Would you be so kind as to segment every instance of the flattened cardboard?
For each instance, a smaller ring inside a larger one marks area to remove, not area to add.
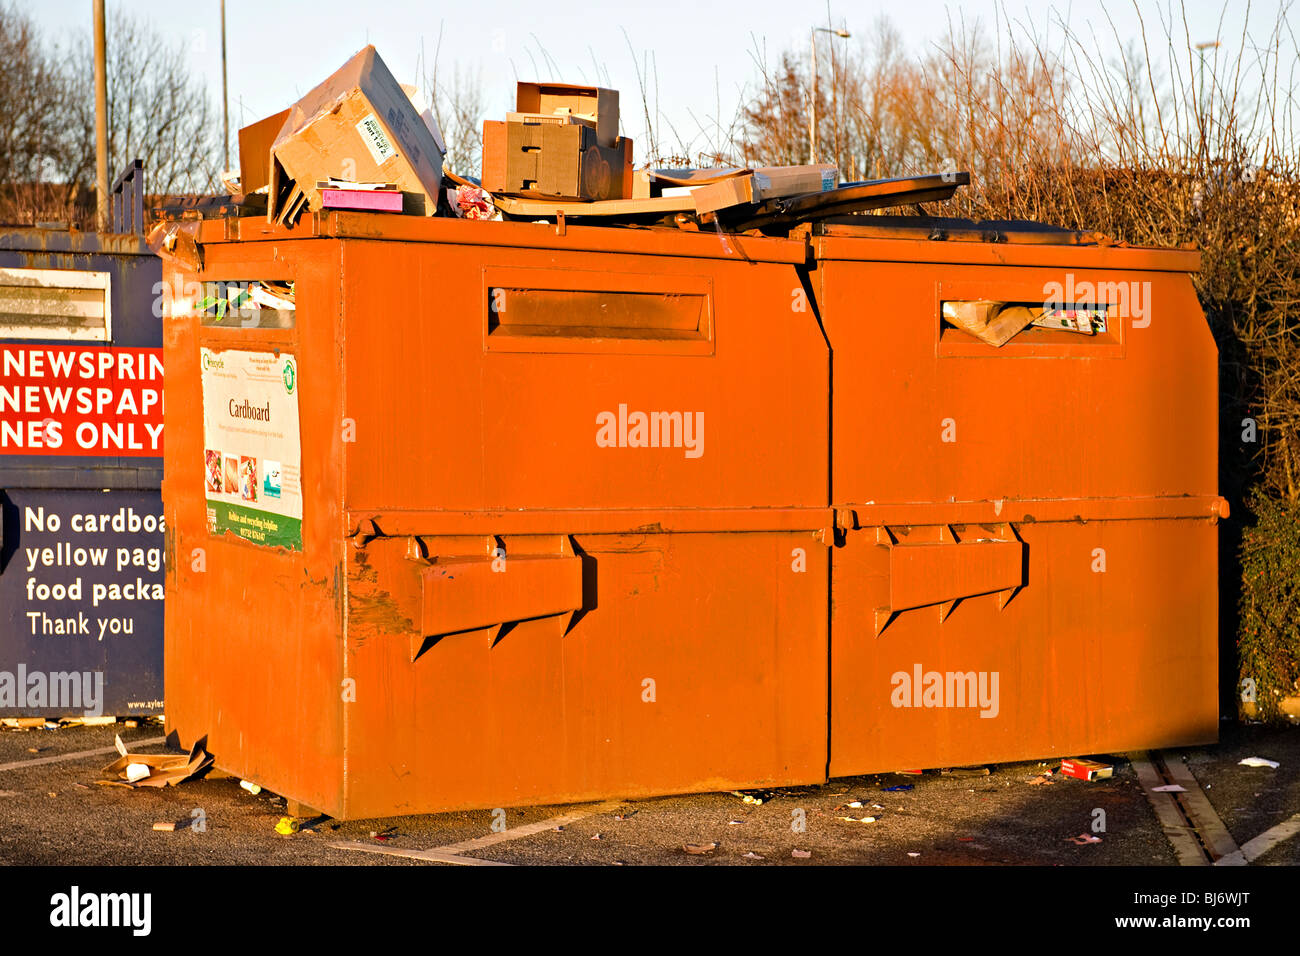
[[[294,217],[299,210],[287,205],[294,182],[303,195],[303,205],[315,211],[322,208],[318,181],[333,179],[395,183],[403,193],[405,214],[435,215],[442,176],[442,155],[431,131],[372,46],[368,46],[293,106],[271,148],[268,221]]]
[[[697,212],[701,214],[747,203],[757,203],[773,198],[829,191],[838,186],[838,169],[827,163],[801,166],[756,168],[749,175],[731,176],[693,189]]]
[[[121,786],[130,788],[149,787],[159,788],[177,784],[201,771],[211,764],[213,759],[206,751],[206,736],[196,742],[188,755],[174,754],[133,754],[128,751],[118,735],[114,742],[120,756],[100,772],[111,779],[96,781],[102,785]],[[127,767],[134,764],[142,764],[151,769],[149,775],[136,781],[130,781],[127,776]]]
[[[946,301],[942,303],[942,315],[944,320],[968,332],[990,345],[1000,347],[1027,327],[1034,320],[1035,312],[1024,306],[1009,306],[1005,303],[989,300],[971,300],[967,301]]]

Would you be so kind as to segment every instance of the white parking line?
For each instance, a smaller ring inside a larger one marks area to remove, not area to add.
[[[34,766],[67,761],[93,756],[100,756],[117,752],[115,746],[80,751],[0,764],[0,771],[21,769]],[[130,747],[137,748],[166,743],[166,737],[158,737],[146,739],[130,741]]]
[[[1251,862],[1282,842],[1300,833],[1300,814],[1296,814],[1243,844],[1238,851],[1217,861],[1215,866],[1241,865]]]
[[[585,807],[556,817],[444,846],[425,850],[415,850],[381,846],[353,841],[327,844],[330,848],[376,853],[420,860],[458,865],[485,866],[504,866],[511,865],[460,855],[468,852],[485,848],[503,842],[522,838],[559,827],[598,813],[611,811],[625,804],[619,801],[610,801]]]
[[[1206,866],[1209,862],[1192,829],[1188,826],[1172,792],[1155,792],[1154,788],[1163,785],[1165,781],[1150,761],[1146,752],[1129,754],[1130,761],[1141,786],[1155,813],[1158,821],[1176,856],[1180,866]]]

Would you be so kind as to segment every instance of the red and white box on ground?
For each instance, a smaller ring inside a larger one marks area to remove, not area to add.
[[[1107,779],[1113,777],[1113,766],[1096,761],[1080,758],[1068,758],[1062,760],[1060,771],[1062,775],[1088,781]]]

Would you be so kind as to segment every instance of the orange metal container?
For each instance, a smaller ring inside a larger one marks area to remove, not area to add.
[[[297,282],[294,328],[219,328],[179,309],[166,325],[169,442],[164,487],[174,551],[168,566],[168,722],[186,741],[205,735],[219,767],[339,818],[802,782],[825,775],[827,687],[828,367],[825,343],[811,312],[791,313],[805,242],[750,238],[724,246],[711,236],[628,230],[331,214],[286,233],[252,221],[203,223],[204,273],[174,275],[172,281],[281,279]],[[200,463],[205,461],[201,350],[270,352],[295,359],[301,442],[301,549],[271,548],[210,530]],[[640,447],[637,413],[655,413],[660,447]]]
[[[1217,352],[1189,278],[1200,265],[1197,252],[1024,243],[953,242],[882,238],[880,230],[826,225],[813,240],[817,297],[833,357],[832,499],[842,533],[832,556],[831,724],[829,772],[834,775],[1212,742],[1217,735],[1217,521],[1227,510],[1217,493]],[[997,348],[941,321],[941,302],[956,300],[1110,304],[1108,330],[1094,336],[1034,327]]]
[[[801,239],[324,213],[288,231],[253,220],[202,223],[203,271],[165,275],[175,289],[197,282],[294,281],[296,309],[284,328],[201,318],[181,301],[165,323],[168,446],[163,495],[171,535],[167,583],[167,721],[186,744],[204,735],[219,767],[339,818],[814,782],[833,774],[1202,741],[1215,736],[1215,352],[1186,275],[1197,257],[1186,253],[867,238],[841,226]],[[1152,283],[1152,323],[1084,343],[1053,332],[995,350],[939,324],[943,297],[1042,297],[1042,284],[1068,273]],[[895,676],[931,672],[998,672],[999,714],[991,720],[968,708],[894,707]],[[253,469],[255,488],[271,465],[286,482],[255,501],[200,472],[213,453]],[[283,460],[259,462],[233,446],[258,428],[277,430]],[[224,369],[249,367],[253,391],[282,387],[260,421],[261,398],[241,400]],[[294,495],[302,491],[298,518],[269,514]],[[955,418],[957,442],[942,441],[943,418]],[[1105,548],[1106,572],[1091,572],[1094,548]]]

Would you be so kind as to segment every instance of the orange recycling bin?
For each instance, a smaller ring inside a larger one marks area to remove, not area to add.
[[[832,498],[840,531],[832,556],[829,772],[834,775],[1117,751],[1213,741],[1217,734],[1217,520],[1228,513],[1217,489],[1217,351],[1188,275],[1199,268],[1198,252],[1080,245],[1070,233],[890,228],[822,225],[813,239],[816,295],[832,352]],[[978,301],[1049,308],[1058,327],[1082,316],[1099,324],[1089,335],[1056,327],[1048,316],[997,347],[944,320],[945,308]]]
[[[936,241],[900,228],[822,225],[791,238],[322,212],[288,230],[249,218],[197,224],[198,260],[165,263],[167,412],[163,497],[169,532],[166,596],[167,722],[186,746],[204,736],[218,767],[339,819],[814,782],[842,774],[1198,742],[1215,737],[1215,518],[1215,350],[1190,284],[1195,253],[1077,246],[1058,235]],[[1105,329],[1086,335],[1033,325],[997,348],[944,321],[946,303],[1043,304],[1053,282],[1063,286],[1055,316],[1086,314]]]
[[[796,783],[824,777],[827,733],[829,372],[825,342],[800,282],[807,242],[638,230],[326,213],[287,231],[250,219],[200,224],[201,273],[169,264],[168,287],[180,290],[165,326],[169,435],[163,488],[172,540],[167,583],[168,724],[187,744],[205,735],[218,767],[338,818]]]

